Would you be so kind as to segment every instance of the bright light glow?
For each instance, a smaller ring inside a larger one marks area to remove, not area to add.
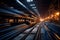
[[[34,0],[27,0],[27,2],[32,2]]]
[[[59,16],[59,12],[58,12],[55,14]]]
[[[40,19],[40,21],[44,21],[44,19]]]

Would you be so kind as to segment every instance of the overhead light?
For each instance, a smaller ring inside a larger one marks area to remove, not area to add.
[[[32,7],[34,9],[37,7]]]
[[[30,1],[32,2],[33,0]]]
[[[35,6],[35,4],[30,4],[30,6]]]
[[[33,0],[27,0],[27,2],[33,2]]]

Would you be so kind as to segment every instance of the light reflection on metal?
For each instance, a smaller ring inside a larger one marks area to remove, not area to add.
[[[6,9],[7,9],[18,14],[23,14],[25,13],[16,9],[7,7]]]
[[[31,13],[34,14],[34,12],[33,12],[21,2],[18,0],[16,0],[17,2],[25,8]]]
[[[23,3],[18,0],[16,0],[17,2],[25,8],[27,8]]]
[[[37,9],[34,8],[34,10],[37,14],[40,18],[40,15]]]
[[[5,7],[4,11],[6,9],[8,11],[18,14],[24,14],[24,12],[22,11],[20,11],[12,7]]]
[[[55,33],[53,34],[60,40],[60,37]]]
[[[21,16],[15,13],[4,9],[0,9],[0,13],[1,12],[14,15],[17,17]]]

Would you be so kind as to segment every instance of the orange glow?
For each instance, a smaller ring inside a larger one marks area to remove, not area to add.
[[[52,18],[54,15],[51,15]]]
[[[15,20],[11,19],[9,21],[10,23],[14,23],[12,22]]]
[[[57,12],[56,15],[59,16],[59,12]]]
[[[50,17],[47,17],[48,20]]]
[[[40,19],[40,21],[44,21],[44,19]]]

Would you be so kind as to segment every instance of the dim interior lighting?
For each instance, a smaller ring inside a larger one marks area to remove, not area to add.
[[[9,21],[10,23],[14,23],[12,22],[15,20],[11,19]]]
[[[13,8],[15,7],[11,7],[9,8]]]
[[[34,0],[27,0],[27,2],[32,2]]]

